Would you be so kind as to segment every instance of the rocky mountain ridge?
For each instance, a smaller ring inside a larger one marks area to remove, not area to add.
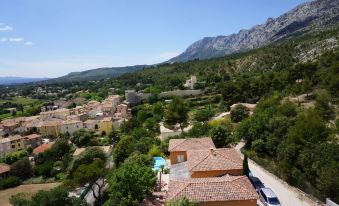
[[[169,60],[170,63],[186,61],[196,59],[205,59],[223,56],[229,54],[250,50],[284,39],[323,29],[338,24],[339,20],[339,0],[317,0],[315,1],[307,2],[300,5],[288,12],[276,18],[270,18],[263,24],[257,25],[248,30],[241,30],[237,33],[226,36],[208,37],[202,39],[194,43],[190,46],[180,55]]]

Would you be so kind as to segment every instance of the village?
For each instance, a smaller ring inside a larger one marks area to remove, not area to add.
[[[198,129],[198,121],[207,121],[208,124],[223,128],[227,125],[234,128],[241,119],[253,115],[257,105],[248,103],[237,103],[230,106],[230,110],[213,114],[201,112],[203,116],[199,118],[195,111],[195,118],[183,126],[179,122],[169,126],[165,119],[157,117],[156,126],[157,139],[167,148],[162,148],[168,154],[158,151],[148,155],[153,159],[152,170],[156,175],[156,184],[151,193],[142,201],[141,206],[159,206],[179,200],[194,202],[204,205],[217,206],[221,205],[238,206],[249,206],[262,205],[261,201],[270,201],[277,205],[279,200],[275,193],[261,182],[262,179],[275,189],[284,201],[298,201],[305,206],[314,200],[309,198],[300,201],[285,184],[279,182],[276,176],[273,181],[266,178],[271,174],[242,155],[242,149],[244,142],[233,142],[229,144],[221,143],[213,137],[219,146],[217,148],[212,138],[201,134],[210,134],[204,129],[197,134],[189,134]],[[145,115],[141,109],[149,107],[176,105],[177,95],[190,99],[195,98],[200,99],[204,92],[200,90],[194,90],[198,79],[193,75],[184,83],[185,90],[176,90],[161,93],[163,103],[148,104],[147,100],[151,95],[142,91],[126,90],[124,96],[110,94],[102,101],[90,100],[86,102],[82,98],[77,98],[78,105],[70,108],[71,102],[60,100],[42,106],[39,115],[6,119],[0,122],[0,157],[11,163],[28,155],[30,164],[39,166],[41,157],[48,156],[50,151],[57,152],[56,148],[69,147],[66,145],[74,145],[67,152],[71,151],[72,163],[62,170],[60,164],[56,161],[47,173],[42,169],[35,169],[34,172],[45,177],[41,180],[32,180],[42,184],[47,180],[53,182],[49,184],[60,184],[66,174],[72,171],[73,165],[80,159],[91,153],[102,152],[107,170],[116,167],[118,157],[114,156],[116,147],[127,147],[122,150],[129,150],[128,145],[124,145],[116,133],[124,124],[124,130],[138,118]],[[69,191],[69,196],[81,198],[90,205],[94,205],[100,200],[100,196],[107,186],[107,181],[104,176],[98,176],[94,182],[84,182],[76,187]],[[12,165],[0,163],[0,179],[8,179],[12,174]],[[79,139],[95,135],[95,140],[86,140],[74,140],[74,135]],[[224,137],[227,130],[221,130],[217,135]],[[139,108],[133,115],[132,109]],[[21,186],[29,186],[30,181]],[[268,194],[270,199],[262,200],[267,196]],[[232,119],[233,124],[226,123]],[[288,199],[284,195],[292,195]],[[55,174],[54,179],[50,179]]]
[[[42,112],[38,116],[24,117],[20,117],[13,119],[3,120],[0,125],[0,132],[1,136],[0,147],[0,154],[2,155],[9,152],[22,150],[30,147],[39,150],[39,148],[46,148],[54,143],[49,141],[58,137],[62,134],[71,135],[76,131],[83,128],[96,132],[98,135],[103,136],[110,133],[114,128],[118,129],[122,122],[126,121],[131,114],[128,108],[128,102],[122,103],[120,98],[117,94],[109,97],[102,102],[90,101],[87,104],[70,109],[53,106],[42,108]]]

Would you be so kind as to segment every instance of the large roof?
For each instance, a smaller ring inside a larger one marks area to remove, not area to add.
[[[208,202],[242,200],[257,200],[258,196],[255,190],[246,176],[232,176],[226,175],[222,177],[206,178],[193,178],[186,180],[170,180],[169,185],[168,200],[179,199],[183,197],[187,197],[190,201],[203,202]]]
[[[34,154],[38,155],[36,154],[42,153],[49,149],[53,146],[54,142],[48,142],[50,143],[43,144],[39,146],[33,150],[33,154]]]
[[[25,138],[20,135],[14,135],[12,136],[7,137],[11,140],[9,141],[11,141],[23,139],[23,138]]]
[[[170,152],[179,151],[198,150],[205,149],[215,148],[215,146],[211,138],[207,137],[205,138],[198,138],[180,139],[171,139],[169,142],[169,149],[168,149]]]
[[[61,122],[60,121],[60,125],[67,125],[74,124],[83,123],[81,121],[77,120],[65,120]]]
[[[201,171],[222,170],[243,169],[243,164],[242,160],[240,156],[234,148],[221,148],[219,149],[215,149],[195,150],[191,150],[187,152],[187,162],[188,170],[191,171]]]
[[[38,126],[57,126],[64,120],[56,119],[52,119],[54,120],[43,121],[41,125]]]
[[[25,138],[30,139],[34,139],[41,138],[41,135],[37,134],[33,134],[25,136],[24,135]]]
[[[40,116],[42,114],[55,114],[60,113],[69,112],[69,109],[64,108],[60,108],[62,109],[52,110],[53,111],[40,112]]]

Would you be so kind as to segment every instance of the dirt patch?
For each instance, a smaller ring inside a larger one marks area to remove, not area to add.
[[[0,206],[7,205],[9,202],[10,197],[19,193],[27,193],[30,195],[32,195],[36,193],[40,190],[49,190],[56,187],[60,185],[62,183],[49,183],[45,184],[37,184],[21,185],[17,187],[4,190],[0,190]]]

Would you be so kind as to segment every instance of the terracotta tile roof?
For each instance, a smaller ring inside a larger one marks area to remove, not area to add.
[[[169,142],[169,149],[167,149],[171,152],[176,151],[180,151],[197,150],[206,149],[215,148],[215,146],[211,138],[207,137],[205,138],[199,138],[181,139],[171,139]]]
[[[19,123],[12,121],[8,121],[10,122],[4,122],[3,125],[5,127],[11,127],[18,126]]]
[[[25,138],[30,139],[36,139],[41,137],[41,135],[37,134],[33,134],[25,136]]]
[[[25,138],[20,135],[15,135],[13,136],[9,136],[8,138],[12,141],[23,139]]]
[[[41,126],[58,126],[62,121],[63,120],[58,120],[54,119],[56,120],[52,120],[44,121],[42,122]]]
[[[229,176],[227,175],[222,177],[206,178],[194,178],[187,180],[172,180],[169,182],[168,199],[170,200],[175,199],[179,199],[183,197],[187,197],[191,201],[202,202],[206,202],[242,200],[257,200],[258,196],[255,190],[246,176]]]
[[[218,149],[196,150],[191,150],[187,152],[187,162],[188,170],[191,171],[202,171],[221,170],[242,169],[243,167],[243,162],[240,156],[234,148],[222,148]]]
[[[64,108],[60,108],[62,109],[59,109],[51,111],[44,112],[40,112],[40,116],[42,114],[55,114],[69,112],[69,109]]]
[[[49,143],[43,144],[39,146],[33,150],[33,154],[37,154],[42,153],[51,148],[54,143],[55,142],[51,142]]]
[[[83,123],[81,121],[77,120],[67,120],[60,122],[59,125],[67,125],[74,124]]]
[[[113,108],[113,104],[111,103],[102,103],[102,107],[107,108]]]
[[[83,123],[88,124],[95,124],[99,122],[98,120],[90,119],[87,120]]]
[[[6,164],[2,163],[0,163],[0,174],[2,174],[10,171],[10,166]]]
[[[7,143],[11,141],[9,138],[0,138],[0,144]]]

